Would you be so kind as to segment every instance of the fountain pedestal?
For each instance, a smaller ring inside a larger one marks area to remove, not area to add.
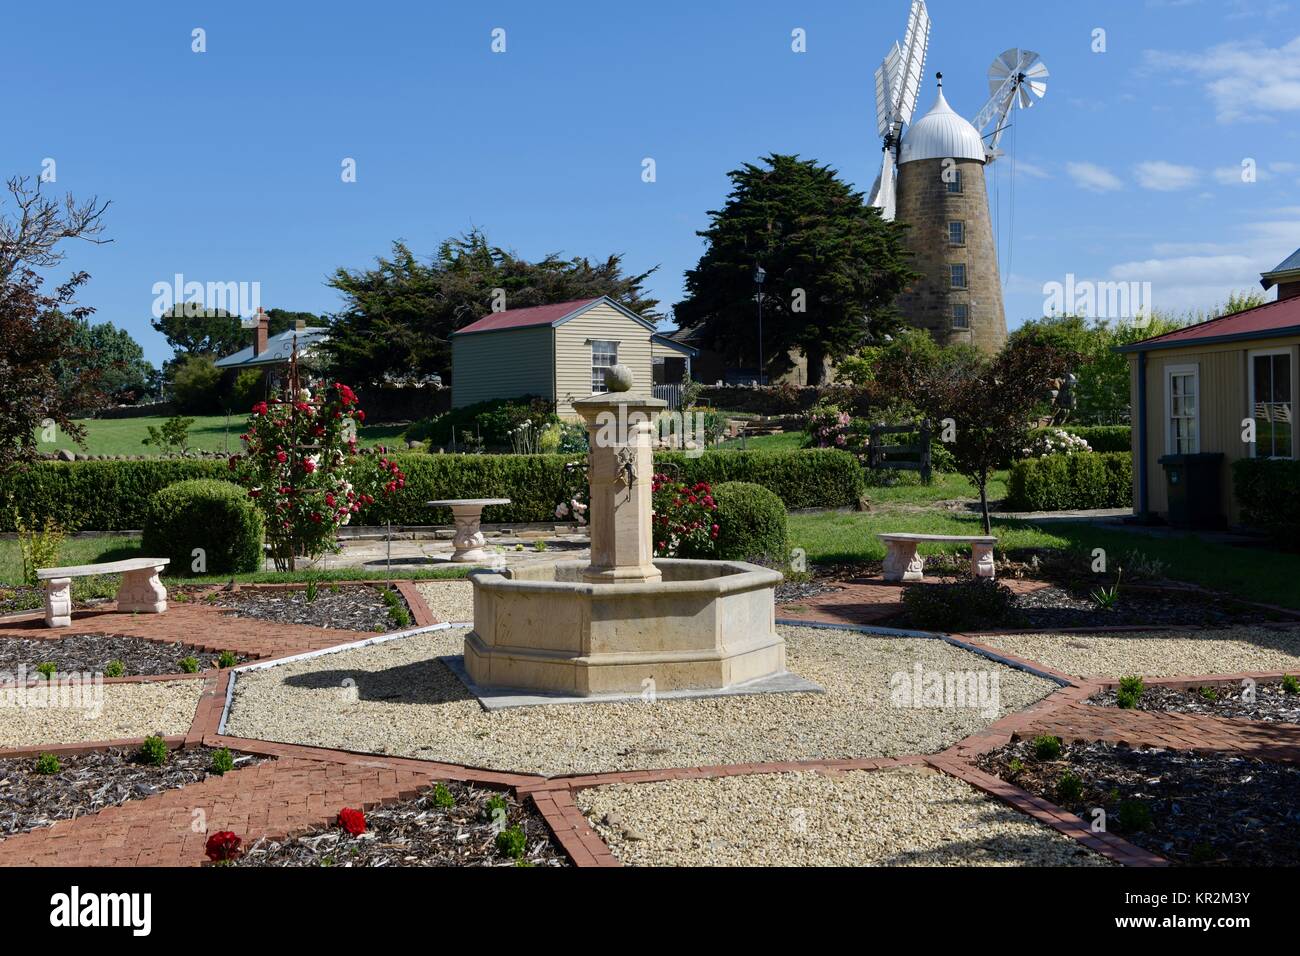
[[[775,630],[774,588],[782,579],[780,572],[740,562],[654,559],[651,533],[654,417],[666,404],[658,399],[613,391],[573,403],[587,424],[590,441],[589,453],[591,560],[472,573],[475,629],[464,640],[464,667],[473,685],[486,689],[514,689],[575,698],[722,690],[785,675],[785,644]]]

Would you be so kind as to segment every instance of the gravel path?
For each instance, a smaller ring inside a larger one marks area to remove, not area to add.
[[[43,688],[27,688],[26,705],[22,707],[22,689],[0,688],[0,746],[10,747],[42,744],[138,738],[152,734],[167,735],[185,734],[191,725],[203,685],[201,680],[178,680],[152,683],[99,685],[102,700],[96,701],[94,686],[86,685],[84,698],[73,698],[73,689],[65,687],[61,698],[57,693],[52,703],[72,703],[76,706],[49,706]]]
[[[827,775],[812,773],[765,774],[593,788],[577,794],[578,805],[622,862],[633,865],[688,866],[1062,866],[1105,866],[1108,860],[950,776],[919,768],[902,768],[888,771],[858,771]]]
[[[1042,664],[1065,673],[1080,676],[1165,676],[1204,675],[1253,671],[1300,670],[1300,628],[1286,631],[1245,627],[1201,632],[1139,632],[1085,635],[999,635],[978,639],[981,643]]]
[[[432,612],[435,620],[442,622],[464,623],[473,621],[473,597],[472,584],[467,580],[423,582],[417,584],[417,588]]]
[[[851,631],[786,627],[788,669],[823,686],[827,694],[785,694],[702,699],[532,707],[486,712],[436,657],[462,653],[464,629],[423,634],[239,675],[228,728],[231,735],[446,761],[465,765],[551,774],[769,761],[937,752],[1004,715],[1023,709],[1055,689],[1056,685],[933,639],[870,638]],[[996,674],[1000,708],[891,706],[891,676],[911,677],[917,665],[929,671],[985,674],[990,688]]]

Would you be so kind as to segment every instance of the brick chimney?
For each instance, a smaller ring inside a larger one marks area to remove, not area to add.
[[[255,319],[255,333],[253,347],[253,356],[257,357],[266,351],[268,346],[268,334],[269,320],[263,309],[259,306]]]

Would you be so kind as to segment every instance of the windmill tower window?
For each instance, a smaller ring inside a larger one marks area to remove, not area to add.
[[[961,194],[963,190],[962,172],[960,168],[953,168],[950,172],[951,177],[947,181],[947,192],[951,194]]]
[[[955,246],[963,246],[966,244],[965,231],[965,221],[951,221],[949,224],[949,244]]]
[[[966,289],[968,286],[966,265],[959,263],[950,264],[950,284],[952,289]]]
[[[962,303],[954,303],[952,309],[952,328],[955,330],[969,330],[970,326],[970,308],[968,304]]]

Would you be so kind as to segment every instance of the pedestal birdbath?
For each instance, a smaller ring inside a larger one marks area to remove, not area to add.
[[[481,530],[481,515],[485,506],[511,504],[511,498],[484,498],[480,499],[458,499],[438,500],[426,502],[428,506],[447,507],[451,509],[455,526],[455,534],[453,538],[453,553],[450,560],[457,563],[487,563],[493,556],[484,550],[485,540]]]
[[[505,688],[576,697],[725,689],[785,673],[785,644],[774,627],[774,588],[782,579],[781,573],[742,562],[654,558],[651,531],[654,420],[666,403],[648,396],[615,390],[574,402],[589,431],[591,562],[575,561],[471,573],[474,596],[474,628],[464,643],[464,668],[473,684],[485,689]],[[606,376],[611,389],[630,387],[631,373],[617,367]]]

